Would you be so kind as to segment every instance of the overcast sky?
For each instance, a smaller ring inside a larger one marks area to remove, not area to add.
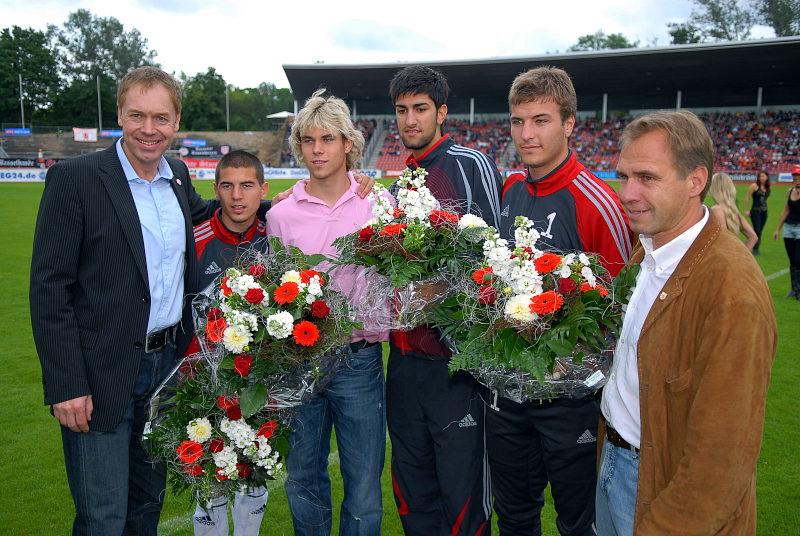
[[[576,42],[578,37],[601,29],[607,33],[619,32],[643,44],[669,44],[666,23],[686,21],[693,7],[689,0],[583,0],[569,1],[514,0],[408,1],[404,3],[370,0],[333,2],[317,0],[284,1],[172,0],[132,0],[128,2],[52,0],[0,0],[1,27],[16,25],[44,30],[49,22],[60,26],[71,12],[84,7],[100,17],[116,16],[127,29],[137,28],[157,53],[157,60],[166,70],[194,75],[212,65],[230,84],[248,88],[267,81],[282,87],[289,87],[281,65],[323,62],[327,64],[426,61],[532,55],[562,51]],[[752,37],[772,37],[771,29],[756,27]]]

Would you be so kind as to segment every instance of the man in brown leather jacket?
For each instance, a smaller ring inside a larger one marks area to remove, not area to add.
[[[596,528],[599,535],[679,535],[684,534],[747,535],[756,534],[755,479],[763,427],[766,394],[777,343],[776,325],[771,297],[761,270],[743,244],[717,224],[703,203],[713,168],[713,145],[703,124],[693,113],[684,111],[654,113],[636,119],[623,131],[618,169],[621,182],[620,197],[633,231],[639,234],[640,243],[630,261],[640,267],[601,404],[605,428],[597,490]]]

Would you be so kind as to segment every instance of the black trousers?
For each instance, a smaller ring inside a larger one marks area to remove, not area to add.
[[[479,535],[488,536],[491,531],[491,495],[484,437],[484,404],[479,385],[470,375],[462,372],[450,375],[447,369],[447,361],[426,359],[403,354],[391,345],[387,369],[386,385],[387,423],[392,445],[391,471],[395,500],[405,534],[414,536]]]
[[[540,514],[544,501],[544,491],[549,480],[557,514],[557,530],[563,536],[594,535],[594,530],[597,432],[600,403],[598,396],[576,400],[558,399],[549,402],[520,404],[499,397],[496,406],[500,411],[487,407],[486,432],[487,447],[491,471],[494,506],[501,536],[518,535],[523,536],[542,535]]]
[[[758,239],[754,247],[756,250],[760,247],[762,234],[766,222],[768,213],[767,210],[751,210],[750,213],[751,222],[754,230],[757,235]]]
[[[800,239],[783,238],[786,252],[789,259],[790,265],[790,269],[794,271],[800,270]]]

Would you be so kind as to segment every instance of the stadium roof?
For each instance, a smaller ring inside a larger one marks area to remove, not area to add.
[[[507,112],[507,92],[513,77],[527,69],[542,65],[554,65],[565,69],[572,76],[578,96],[578,107],[580,111],[601,110],[603,93],[608,93],[608,110],[631,110],[675,107],[677,90],[681,90],[681,105],[686,108],[755,106],[759,87],[763,88],[762,106],[800,105],[800,37],[790,37],[736,42],[726,42],[529,56],[417,63],[439,70],[447,76],[452,91],[448,105],[451,113],[469,113],[469,98],[475,98],[475,113]],[[356,106],[359,115],[393,113],[388,96],[388,86],[392,77],[399,69],[416,63],[398,63],[346,65],[319,64],[283,66],[296,99],[301,103],[317,88],[324,87]]]

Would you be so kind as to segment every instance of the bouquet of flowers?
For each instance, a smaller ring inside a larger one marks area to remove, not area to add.
[[[518,217],[515,222],[515,246],[512,250],[506,241],[494,233],[483,242],[484,260],[478,265],[466,265],[456,284],[457,294],[437,309],[437,323],[444,334],[453,341],[457,350],[449,365],[451,370],[466,370],[500,395],[518,401],[559,397],[581,397],[596,391],[605,383],[617,334],[621,328],[623,308],[635,279],[635,270],[625,270],[613,281],[596,256],[583,253],[558,254],[536,248],[539,235],[528,218]]]
[[[426,320],[425,310],[444,299],[450,291],[450,275],[459,265],[459,258],[476,257],[480,254],[480,245],[490,229],[484,220],[473,214],[459,215],[459,207],[443,207],[425,184],[427,173],[423,167],[412,170],[406,168],[396,182],[397,207],[393,207],[382,186],[376,184],[369,198],[373,205],[372,209],[373,217],[360,231],[338,239],[333,243],[341,253],[337,263],[371,267],[385,278],[373,278],[361,307],[375,311],[366,311],[366,317],[381,317],[387,297],[391,297],[391,314],[385,327],[389,329],[410,329]]]
[[[194,300],[197,331],[201,352],[187,357],[153,396],[147,440],[154,458],[168,462],[171,483],[178,488],[189,486],[202,502],[220,494],[232,495],[241,486],[263,485],[264,481],[274,477],[281,467],[280,459],[287,454],[290,411],[327,383],[343,355],[340,350],[358,325],[352,319],[346,298],[328,287],[328,275],[312,268],[324,260],[323,255],[306,256],[297,248],[283,246],[278,238],[270,238],[270,254],[254,250],[245,253],[218,281]]]

